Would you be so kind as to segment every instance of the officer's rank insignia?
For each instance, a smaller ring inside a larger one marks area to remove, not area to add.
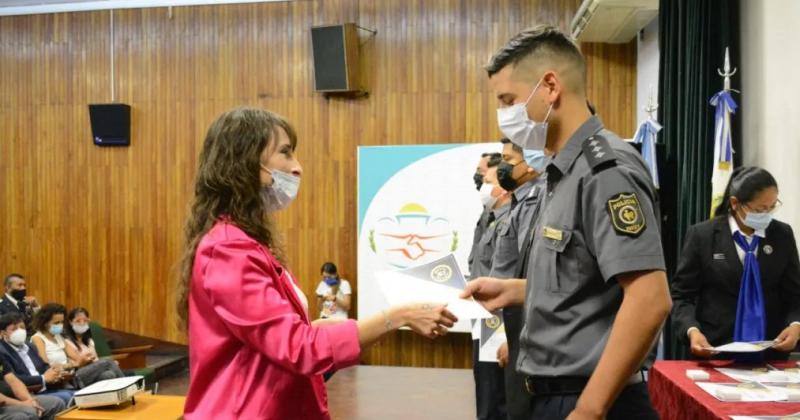
[[[447,265],[443,264],[438,266],[437,266],[431,271],[430,276],[433,281],[440,283],[444,283],[451,279],[453,274],[452,269]]]
[[[607,203],[608,209],[614,229],[619,234],[631,236],[637,236],[646,229],[646,222],[637,197],[635,193],[622,193],[609,199]]]

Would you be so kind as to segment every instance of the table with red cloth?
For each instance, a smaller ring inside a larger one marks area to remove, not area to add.
[[[696,382],[721,382],[734,383],[738,382],[714,369],[720,367],[737,367],[732,361],[657,361],[649,372],[648,387],[653,405],[663,420],[718,419],[730,419],[730,415],[757,415],[784,416],[800,412],[800,403],[774,402],[721,402],[696,385],[694,381],[686,376],[686,369],[698,369],[709,372],[710,380]],[[777,368],[797,368],[796,362],[792,361],[768,362]]]

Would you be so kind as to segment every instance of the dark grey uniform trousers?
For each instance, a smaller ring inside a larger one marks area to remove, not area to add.
[[[606,420],[658,420],[659,416],[652,407],[646,383],[642,383],[626,386],[608,412]],[[533,397],[531,401],[531,420],[561,420],[566,418],[575,408],[579,395],[574,394]]]
[[[497,363],[479,362],[479,340],[473,340],[473,371],[475,383],[476,407],[478,420],[506,420],[504,372]]]

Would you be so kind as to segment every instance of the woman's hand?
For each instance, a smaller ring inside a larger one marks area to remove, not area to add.
[[[798,340],[800,337],[800,324],[794,324],[790,325],[783,330],[775,340],[774,350],[785,352],[791,352],[796,348]]]
[[[692,354],[698,357],[707,358],[720,353],[712,350],[713,346],[709,343],[707,339],[700,331],[701,330],[694,328],[689,334],[690,346],[690,350]]]
[[[446,309],[446,304],[426,303],[414,303],[401,306],[398,308],[402,321],[401,326],[407,326],[417,333],[429,338],[446,335],[448,331],[448,328],[452,327],[457,320],[456,316]]]

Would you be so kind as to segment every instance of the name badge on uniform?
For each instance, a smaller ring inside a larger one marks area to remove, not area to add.
[[[560,230],[545,226],[543,230],[543,233],[544,237],[555,240],[560,241],[563,239],[563,232]]]
[[[714,254],[713,255],[713,260],[724,260],[726,259],[724,254],[722,253],[716,253]]]

